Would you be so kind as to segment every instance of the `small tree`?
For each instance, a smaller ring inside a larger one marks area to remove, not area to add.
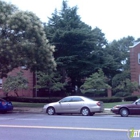
[[[139,90],[139,86],[137,82],[131,82],[130,78],[131,80],[130,71],[126,70],[126,71],[121,72],[123,73],[117,74],[115,75],[112,80],[112,84],[113,90],[115,93],[120,93],[118,92],[122,93],[122,96],[124,96],[123,93],[131,94],[132,93],[135,91]]]
[[[125,92],[129,94],[131,94],[135,91],[138,91],[140,89],[138,83],[136,82],[131,82],[131,80],[127,78],[127,79],[124,80],[120,82],[120,84],[113,90],[117,91],[121,91]]]
[[[16,76],[11,76],[9,75],[3,85],[3,90],[5,93],[7,97],[8,95],[8,93],[12,91],[14,91],[14,92],[18,97],[19,95],[18,94],[18,90],[23,89],[27,89],[28,87],[28,80],[24,77],[23,76],[23,72],[21,71],[19,72],[18,72]]]
[[[60,82],[62,78],[61,77],[58,73],[53,72],[48,74],[48,73],[41,72],[37,72],[37,86],[36,84],[35,88],[47,88],[49,91],[49,95],[50,95],[52,91],[59,91],[64,88],[64,86],[65,84],[61,82]]]
[[[86,79],[84,83],[81,87],[81,89],[83,93],[87,92],[91,90],[98,90],[107,89],[111,87],[107,84],[107,79],[104,75],[103,71],[100,69],[99,70],[99,71],[91,75],[90,76],[90,77]]]

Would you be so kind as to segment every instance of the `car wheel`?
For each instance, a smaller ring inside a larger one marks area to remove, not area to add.
[[[47,110],[47,114],[50,115],[54,115],[55,113],[55,109],[53,107],[49,107]]]
[[[120,115],[123,117],[127,117],[129,114],[128,109],[124,108],[123,107],[120,111]]]
[[[88,116],[90,113],[89,109],[86,107],[85,107],[81,109],[81,114],[84,116]]]

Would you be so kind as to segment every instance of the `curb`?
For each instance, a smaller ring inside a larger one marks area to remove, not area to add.
[[[24,107],[26,108],[22,107],[14,107],[13,111],[11,112],[16,113],[28,113],[41,114],[46,114],[44,113],[42,108],[32,108]],[[101,113],[95,113],[98,115],[112,115],[113,113],[109,110],[111,109],[106,108],[108,109],[103,110],[105,111]]]

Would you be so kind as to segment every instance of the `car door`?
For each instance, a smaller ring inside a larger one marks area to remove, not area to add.
[[[80,113],[80,111],[84,104],[84,100],[82,98],[78,97],[73,97],[70,103],[70,107],[71,113]]]
[[[135,101],[133,104],[127,105],[128,109],[129,107],[130,114],[135,115],[140,114],[140,100]]]
[[[62,113],[69,113],[70,111],[70,107],[71,97],[67,97],[63,98],[63,99],[59,101],[59,108],[57,108],[57,112]]]

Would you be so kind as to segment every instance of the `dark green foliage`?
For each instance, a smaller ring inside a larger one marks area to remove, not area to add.
[[[135,40],[134,41],[134,37],[130,36],[122,38],[119,40],[115,40],[108,44],[106,48],[106,50],[111,61],[112,61],[111,65],[112,63],[112,67],[116,68],[114,69],[111,68],[111,70],[113,70],[115,72],[113,76],[112,74],[112,78],[115,74],[119,74],[118,73],[122,71],[120,70],[128,70],[130,69],[129,50],[129,46],[132,46],[133,45]]]
[[[62,72],[64,77],[65,76],[69,76],[72,80],[72,85],[74,86],[78,84],[83,77],[88,76],[99,69],[99,66],[98,68],[94,65],[94,63],[98,58],[99,60],[98,55],[96,60],[94,62],[93,53],[97,55],[96,51],[101,50],[103,46],[107,43],[103,33],[102,32],[99,28],[92,29],[92,28],[83,22],[81,20],[79,15],[77,15],[77,7],[71,7],[73,8],[68,7],[67,2],[63,0],[62,8],[60,12],[57,12],[57,10],[53,13],[51,18],[49,18],[49,22],[46,26],[46,33],[50,43],[56,47],[56,50],[54,54],[55,60],[56,58],[57,66],[58,70]]]
[[[96,98],[97,101],[101,101],[105,103],[117,102],[121,102],[122,100],[122,98],[117,97],[114,97],[110,98]]]
[[[49,103],[58,101],[62,98],[58,98],[54,97],[55,98],[51,97],[53,98],[41,98],[37,97],[39,98],[25,97],[27,98],[23,97],[16,97],[8,96],[10,97],[6,97],[2,98],[13,102],[19,102],[32,103]]]
[[[58,101],[61,99],[63,98],[61,97],[57,97],[59,98],[54,97],[48,98],[31,98],[27,97],[29,98],[19,97],[4,97],[4,99],[9,100],[13,102],[19,102],[34,103],[50,103]],[[120,98],[93,98],[93,100],[99,101],[103,101],[105,103],[117,102],[121,102],[123,100]]]
[[[128,96],[124,98],[124,101],[134,101],[138,99],[138,97],[136,96]]]
[[[84,96],[91,97],[107,97],[107,90],[97,90],[99,91],[95,90],[97,91],[89,91],[84,93]]]
[[[107,79],[104,75],[103,71],[100,69],[99,70],[99,71],[91,75],[90,76],[90,77],[86,79],[84,83],[80,88],[83,93],[94,90],[96,90],[94,91],[98,90],[96,91],[103,90],[110,88],[110,87],[107,83]]]
[[[125,92],[129,94],[132,94],[134,90],[135,91],[138,91],[139,90],[139,86],[137,82],[131,82],[130,77],[130,72],[128,71],[123,71],[122,73],[118,74],[117,74],[113,77],[112,82],[113,91],[117,93],[118,92]]]
[[[66,84],[61,82],[62,78],[59,74],[55,72],[47,73],[41,72],[37,72],[37,86],[36,84],[35,88],[44,88],[48,89],[49,93],[51,93],[53,91],[59,91],[63,89],[64,89],[64,85]]]
[[[114,88],[118,86],[119,84],[120,86],[120,83],[126,79],[130,79],[130,71],[126,70],[128,71],[124,71],[120,73],[115,75],[112,80],[112,87]]]
[[[118,92],[113,96],[118,97],[125,97],[131,95],[130,93],[124,92]]]

